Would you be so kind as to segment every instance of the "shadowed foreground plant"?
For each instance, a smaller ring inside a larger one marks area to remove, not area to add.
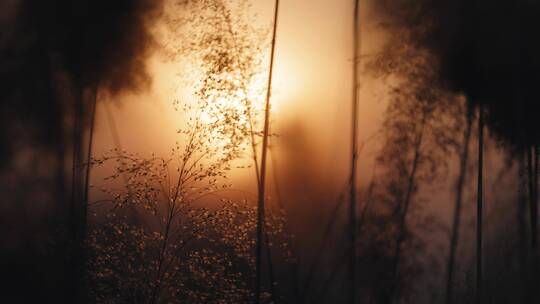
[[[413,302],[412,297],[423,292],[416,292],[413,281],[406,279],[428,269],[412,258],[412,252],[418,253],[424,251],[425,243],[417,231],[436,228],[440,225],[436,219],[423,219],[417,210],[422,208],[421,203],[424,199],[418,195],[420,188],[435,184],[448,173],[448,161],[446,157],[459,148],[457,137],[464,132],[465,102],[463,97],[442,89],[433,75],[432,58],[427,54],[411,49],[397,37],[392,47],[388,47],[370,61],[367,68],[377,76],[394,76],[398,83],[391,88],[389,101],[381,129],[382,145],[377,161],[382,173],[382,177],[376,190],[377,204],[371,218],[367,221],[366,234],[361,246],[363,263],[367,274],[375,270],[378,274],[369,276],[376,279],[365,280],[374,300],[382,303]],[[424,261],[431,260],[434,257],[425,256]],[[379,266],[373,267],[375,259]]]
[[[183,138],[174,146],[169,157],[140,157],[136,154],[115,150],[93,160],[92,165],[115,164],[115,172],[104,180],[109,185],[102,189],[108,199],[96,202],[94,206],[111,206],[108,216],[103,220],[98,219],[88,239],[91,252],[89,272],[92,299],[101,303],[163,303],[244,303],[254,298],[252,282],[255,263],[252,251],[256,226],[256,209],[243,201],[239,203],[226,197],[232,185],[226,183],[228,173],[250,148],[255,151],[257,131],[257,88],[253,89],[260,63],[258,56],[259,44],[253,42],[245,29],[232,21],[230,12],[220,0],[194,8],[201,10],[201,21],[216,25],[210,30],[201,30],[188,52],[196,62],[201,73],[194,86],[195,104],[174,102],[175,107],[182,111],[187,126],[178,132]],[[288,253],[283,236],[283,215],[268,213],[266,217],[266,232],[269,238],[275,239],[282,252]],[[137,209],[143,220],[136,224],[124,212]],[[262,303],[270,302],[270,295],[263,290]],[[127,182],[118,189],[112,187],[118,183],[120,177]],[[101,209],[94,209],[99,216]]]
[[[223,184],[232,163],[242,151],[242,138],[231,136],[235,131],[234,127],[218,119],[202,120],[203,114],[211,118],[225,114],[202,103],[196,108],[184,108],[192,115],[186,131],[179,132],[186,136],[183,146],[177,144],[169,158],[141,158],[134,154],[116,151],[93,160],[94,166],[114,162],[116,166],[114,173],[104,179],[112,186],[122,176],[128,182],[118,189],[110,187],[102,189],[109,198],[96,202],[94,206],[111,206],[104,221],[98,219],[89,236],[88,243],[90,249],[89,276],[92,300],[102,303],[142,302],[146,303],[177,302],[200,303],[242,303],[253,296],[249,285],[254,264],[252,253],[256,208],[248,206],[246,201],[238,203],[224,197],[231,185]],[[269,215],[267,219],[269,233],[276,235],[282,232],[282,217]],[[143,222],[137,224],[124,215],[126,210],[136,209],[142,216]],[[212,207],[202,207],[207,203]],[[93,209],[99,214],[100,209]]]
[[[221,109],[230,114],[222,118],[235,124],[237,131],[236,135],[244,139],[248,139],[246,143],[251,149],[249,157],[252,158],[257,184],[259,210],[256,241],[256,300],[264,280],[262,272],[263,264],[263,245],[266,233],[264,224],[266,164],[267,148],[269,133],[269,101],[270,97],[278,2],[275,2],[274,15],[273,38],[270,45],[270,52],[266,52],[267,31],[263,28],[254,27],[243,13],[250,3],[246,1],[239,1],[237,8],[230,1],[217,0],[181,2],[190,13],[169,18],[167,23],[173,36],[172,41],[180,34],[191,43],[179,48],[169,48],[169,54],[172,58],[187,54],[191,61],[198,62],[204,80],[198,83],[196,94],[198,98],[210,101],[208,105],[216,110]],[[275,292],[270,250],[266,247],[272,296]],[[264,67],[266,59],[268,59],[268,70]]]

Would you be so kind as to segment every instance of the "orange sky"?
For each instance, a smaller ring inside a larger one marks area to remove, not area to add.
[[[278,168],[280,172],[290,170],[291,162],[306,162],[295,165],[301,170],[308,170],[310,176],[341,183],[346,180],[349,157],[352,50],[352,40],[351,35],[353,2],[329,0],[321,1],[295,0],[281,2],[277,38],[273,93],[272,130],[281,136],[273,140],[281,162],[287,163],[287,168]],[[164,154],[178,138],[176,131],[182,120],[171,105],[176,93],[186,89],[178,75],[182,67],[162,60],[158,54],[151,59],[150,64],[153,76],[153,86],[151,91],[137,96],[125,96],[108,105],[116,124],[123,149],[143,154],[152,152]],[[377,130],[381,112],[384,108],[384,85],[364,75],[361,79],[359,141],[364,141]],[[381,35],[370,15],[368,2],[364,1],[361,8],[362,40],[362,55],[373,53],[381,43]],[[104,106],[101,102],[98,111],[94,153],[99,154],[114,147]],[[271,24],[273,1],[256,1],[251,13],[257,14],[261,24]],[[364,183],[371,177],[372,158],[369,154],[374,149],[365,149],[360,160],[360,181]],[[242,180],[246,173],[239,173]],[[299,147],[292,144],[302,142]]]
[[[350,161],[349,151],[350,129],[352,46],[351,36],[353,1],[343,0],[290,0],[281,2],[277,37],[273,94],[272,130],[280,135],[273,140],[276,168],[271,168],[276,174],[281,188],[293,217],[305,219],[297,222],[294,230],[297,235],[318,235],[306,231],[327,221],[327,215],[340,191],[345,187]],[[152,91],[139,95],[124,96],[108,104],[116,124],[123,149],[144,155],[153,152],[164,157],[179,138],[176,131],[183,121],[172,108],[173,97],[180,91],[188,89],[179,76],[182,67],[162,60],[157,54],[150,61],[153,78]],[[361,72],[359,120],[359,140],[363,143],[379,129],[386,103],[385,97],[388,90],[388,84],[379,79],[373,79]],[[451,169],[443,184],[424,188],[421,198],[430,202],[427,212],[436,214],[449,225],[452,207],[455,170],[455,159],[450,162]],[[362,1],[361,17],[362,55],[374,54],[384,42],[384,33],[377,25],[378,21],[370,14],[369,1]],[[98,105],[94,155],[98,155],[115,147],[107,120],[104,101]],[[377,141],[368,141],[359,158],[359,184],[366,185],[372,176],[374,158],[377,152]],[[253,170],[244,169],[233,173],[232,180],[235,189],[255,193],[255,181]],[[253,9],[262,24],[271,24],[273,1],[257,1]],[[494,173],[498,163],[501,167],[501,154],[493,153],[486,156]],[[99,184],[106,171],[102,168],[93,171],[91,184]],[[447,244],[444,235],[429,235],[440,242],[432,242],[434,247]],[[495,176],[487,176],[486,189],[495,183]],[[275,194],[275,185],[273,179],[269,183],[271,196]],[[490,193],[486,193],[486,201],[494,199]],[[495,208],[488,203],[487,209]]]

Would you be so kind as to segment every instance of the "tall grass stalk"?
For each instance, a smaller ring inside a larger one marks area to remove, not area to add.
[[[346,251],[350,250],[347,248],[344,255],[340,256],[330,273],[324,282],[320,291],[314,298],[313,302],[306,302],[309,303],[313,303],[315,304],[320,303],[324,300],[330,289],[341,269],[343,267],[346,265],[345,261],[349,253]],[[367,190],[365,203],[363,206],[357,226],[357,233],[362,232],[367,216],[369,210],[373,200],[373,192],[375,184],[375,174],[376,170],[374,168],[372,177]],[[335,214],[334,212],[332,219],[337,218],[337,209]],[[343,203],[343,201],[339,202],[337,207]],[[328,224],[332,224],[333,220]]]
[[[402,245],[405,240],[407,232],[407,217],[416,183],[416,179],[421,155],[421,146],[423,142],[424,133],[426,121],[426,117],[425,114],[422,118],[420,125],[420,130],[415,139],[414,144],[414,153],[411,170],[407,178],[407,184],[406,191],[402,206],[398,206],[400,212],[398,233],[392,265],[392,275],[393,281],[391,282],[390,295],[392,302],[400,303],[399,270],[402,257]]]
[[[262,250],[264,234],[265,216],[265,192],[266,170],[266,165],[267,151],[269,132],[270,106],[270,101],[272,86],[272,80],[274,60],[279,6],[279,0],[275,0],[274,19],[272,34],[271,49],[269,67],[268,80],[264,113],[264,121],[263,138],[261,158],[260,175],[258,191],[257,229],[256,238],[256,275],[255,302],[259,304],[260,300],[262,281]]]
[[[477,228],[476,251],[476,298],[477,304],[482,304],[482,282],[483,280],[482,275],[482,252],[483,234],[482,230],[483,210],[483,157],[484,141],[483,137],[484,125],[484,115],[482,105],[479,108],[478,135],[478,157],[477,202]]]
[[[85,240],[86,234],[89,187],[90,166],[92,146],[94,131],[98,84],[88,89],[81,83],[75,93],[76,97],[73,116],[73,155],[72,163],[70,216],[71,244],[70,262],[71,280],[71,289],[69,297],[74,301],[85,301],[86,299],[84,288],[84,284],[82,280],[86,259]],[[86,91],[91,94],[85,94]],[[87,135],[85,130],[88,130]]]
[[[317,268],[318,267],[326,248],[328,244],[328,240],[330,236],[336,222],[338,213],[345,201],[345,194],[348,188],[350,190],[350,179],[344,191],[340,192],[337,201],[330,214],[329,220],[324,230],[322,239],[317,252],[313,261],[309,269],[301,294],[302,304],[306,300],[307,294],[312,283],[314,279]]]
[[[460,157],[459,175],[456,184],[456,200],[453,219],[451,239],[450,242],[447,269],[446,303],[449,304],[453,303],[453,299],[455,264],[456,253],[459,240],[459,231],[461,219],[461,213],[463,197],[463,192],[465,183],[468,158],[469,145],[472,125],[472,111],[470,108],[467,112],[467,125],[464,133],[464,137],[462,145],[462,151]]]
[[[357,165],[358,143],[357,135],[358,129],[358,82],[359,40],[359,8],[360,2],[359,0],[355,0],[354,5],[353,38],[353,61],[352,106],[352,116],[351,149],[351,171],[349,213],[350,244],[349,277],[349,303],[356,303],[356,289],[357,285],[356,270],[357,266],[356,255],[356,209],[357,195],[356,191],[357,177]]]
[[[290,251],[290,256],[292,259],[292,268],[293,290],[295,299],[297,303],[301,303],[301,296],[299,288],[299,264],[298,255],[293,242],[293,235],[286,219],[287,218],[285,206],[283,202],[281,189],[278,180],[278,175],[277,170],[278,166],[275,155],[274,151],[271,144],[269,146],[270,151],[270,155],[272,163],[272,168],[275,191],[275,194],[277,198],[277,202],[285,220],[284,221],[284,229],[287,234],[287,245]]]

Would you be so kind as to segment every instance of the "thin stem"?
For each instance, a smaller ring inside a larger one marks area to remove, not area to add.
[[[251,113],[252,110],[248,99],[245,99],[245,103],[248,109],[247,110],[248,119],[249,125],[250,131],[249,129],[251,144],[252,152],[252,156],[255,168],[256,177],[257,183],[257,185],[260,185],[260,174],[257,156],[257,150],[255,139],[254,129],[252,116]]]
[[[283,201],[280,186],[278,180],[278,176],[277,169],[278,167],[274,151],[272,147],[271,143],[269,146],[272,165],[273,178],[274,182],[276,196],[278,205],[285,218],[284,224],[284,228],[286,232],[287,238],[287,242],[292,255],[293,256],[292,269],[294,292],[295,299],[297,303],[301,303],[300,299],[299,288],[299,263],[298,258],[292,238],[291,230],[288,224],[285,207]]]
[[[86,221],[87,210],[89,195],[89,185],[90,171],[91,167],[90,165],[92,154],[92,150],[94,133],[96,117],[96,113],[97,99],[98,90],[97,85],[94,89],[94,97],[92,101],[91,108],[90,126],[89,131],[89,135],[87,149],[86,161],[85,180],[83,215],[83,220]],[[85,225],[85,222],[82,223]]]
[[[476,246],[477,262],[476,268],[477,274],[476,279],[477,299],[477,303],[481,304],[482,302],[482,239],[483,235],[482,230],[483,208],[483,152],[484,146],[483,138],[484,120],[483,109],[481,105],[479,111],[478,144],[478,173],[477,196],[477,242]]]
[[[149,303],[155,303],[157,299],[159,291],[161,284],[161,275],[163,264],[165,257],[165,252],[166,252],[171,225],[174,214],[174,208],[170,208],[168,216],[166,220],[166,225],[161,248],[159,254],[157,263],[156,276],[151,294]]]
[[[344,202],[345,194],[343,194],[347,191],[342,191],[339,195],[336,203],[330,214],[330,219],[327,224],[324,231],[322,239],[314,260],[309,269],[305,283],[301,293],[301,298],[305,299],[310,286],[313,280],[315,275],[315,271],[317,268],[321,259],[323,253],[328,243],[328,239],[332,231],[337,218],[337,214]],[[347,184],[346,188],[350,188],[350,180]]]
[[[316,296],[314,304],[319,303],[323,300],[330,288],[341,268],[346,265],[345,261],[348,254],[348,248],[347,248],[344,255],[339,259],[330,273],[329,277],[324,281],[323,286],[320,293]],[[369,185],[367,194],[366,198],[366,202],[362,210],[360,218],[357,227],[358,233],[362,232],[367,216],[372,200],[373,189],[375,184],[375,169]]]
[[[357,195],[356,191],[357,179],[357,166],[358,144],[357,132],[358,132],[358,86],[359,34],[359,8],[360,2],[359,0],[355,0],[354,5],[353,38],[353,61],[352,106],[351,159],[351,171],[349,213],[350,245],[349,268],[349,303],[353,304],[356,303],[356,293],[357,281],[356,272],[357,268],[356,253],[356,211]]]
[[[256,278],[255,303],[259,304],[260,300],[262,280],[262,246],[264,234],[263,232],[265,220],[265,191],[266,169],[266,164],[268,140],[270,112],[270,99],[272,87],[272,80],[274,59],[278,18],[279,0],[275,1],[274,19],[269,68],[268,82],[266,95],[263,140],[261,158],[260,180],[258,192],[257,228],[256,245]]]
[[[538,211],[537,203],[536,190],[537,184],[536,180],[538,168],[536,162],[536,149],[534,145],[531,145],[528,149],[529,174],[530,194],[530,211],[531,233],[531,245],[533,252],[533,257],[536,252],[537,244],[537,209]]]
[[[420,132],[415,140],[414,150],[414,154],[411,171],[408,177],[406,194],[404,200],[399,223],[399,229],[396,244],[392,269],[393,281],[391,287],[390,297],[395,299],[398,304],[400,299],[399,292],[400,292],[398,284],[399,267],[401,260],[401,254],[402,244],[406,237],[407,221],[406,221],[409,208],[415,186],[415,182],[418,165],[420,161],[421,151],[420,151],[424,133],[426,115],[425,112],[422,118]]]
[[[346,252],[337,262],[337,263],[330,273],[328,277],[324,282],[320,291],[316,296],[311,303],[316,304],[323,302],[330,288],[341,268],[345,266],[347,261],[346,256],[350,253]]]
[[[449,250],[449,255],[447,269],[446,303],[451,304],[453,301],[453,295],[455,264],[455,259],[457,247],[459,239],[459,230],[460,224],[463,193],[466,175],[466,170],[468,158],[469,144],[472,125],[472,112],[469,108],[467,112],[467,124],[464,135],[462,151],[460,158],[460,169],[458,178],[456,184],[456,202],[454,212],[452,231]]]

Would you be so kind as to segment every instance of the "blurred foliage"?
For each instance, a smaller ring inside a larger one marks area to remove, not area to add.
[[[254,258],[252,251],[255,241],[256,209],[245,200],[230,199],[227,194],[232,186],[227,180],[235,162],[253,151],[245,151],[251,146],[255,151],[259,110],[256,105],[264,88],[255,85],[261,75],[262,32],[251,32],[242,19],[233,21],[231,10],[223,0],[192,2],[181,1],[168,3],[181,6],[193,18],[167,19],[169,33],[182,34],[190,28],[197,34],[182,42],[189,46],[180,49],[168,48],[170,59],[177,60],[183,55],[195,63],[197,77],[193,87],[195,103],[174,101],[174,106],[186,119],[184,128],[178,130],[179,138],[168,157],[142,157],[136,154],[115,149],[91,160],[94,167],[114,163],[114,172],[105,179],[106,186],[101,189],[107,198],[96,202],[92,205],[97,217],[88,237],[89,254],[88,279],[92,301],[103,303],[246,303],[253,299]],[[292,255],[287,247],[283,213],[268,212],[266,222],[267,238],[277,240],[268,244],[275,247],[287,258]],[[103,206],[108,207],[106,217],[100,214]],[[264,292],[265,302],[271,301],[269,293]]]
[[[376,162],[377,175],[374,180],[375,186],[368,200],[373,200],[361,225],[360,256],[361,266],[365,273],[363,285],[368,298],[376,303],[391,303],[393,297],[399,297],[404,303],[413,302],[421,297],[428,301],[430,296],[437,296],[435,292],[427,293],[413,278],[421,279],[422,275],[430,276],[437,267],[437,256],[427,249],[424,231],[443,233],[446,229],[437,218],[423,214],[422,210],[428,202],[420,190],[444,181],[447,177],[451,156],[459,151],[461,136],[466,125],[466,102],[464,97],[445,90],[436,77],[436,62],[431,55],[408,44],[406,39],[396,33],[392,43],[366,61],[367,72],[379,79],[385,80],[389,87],[389,99],[378,136],[380,147]],[[432,287],[437,287],[436,281],[426,279],[426,283]]]

